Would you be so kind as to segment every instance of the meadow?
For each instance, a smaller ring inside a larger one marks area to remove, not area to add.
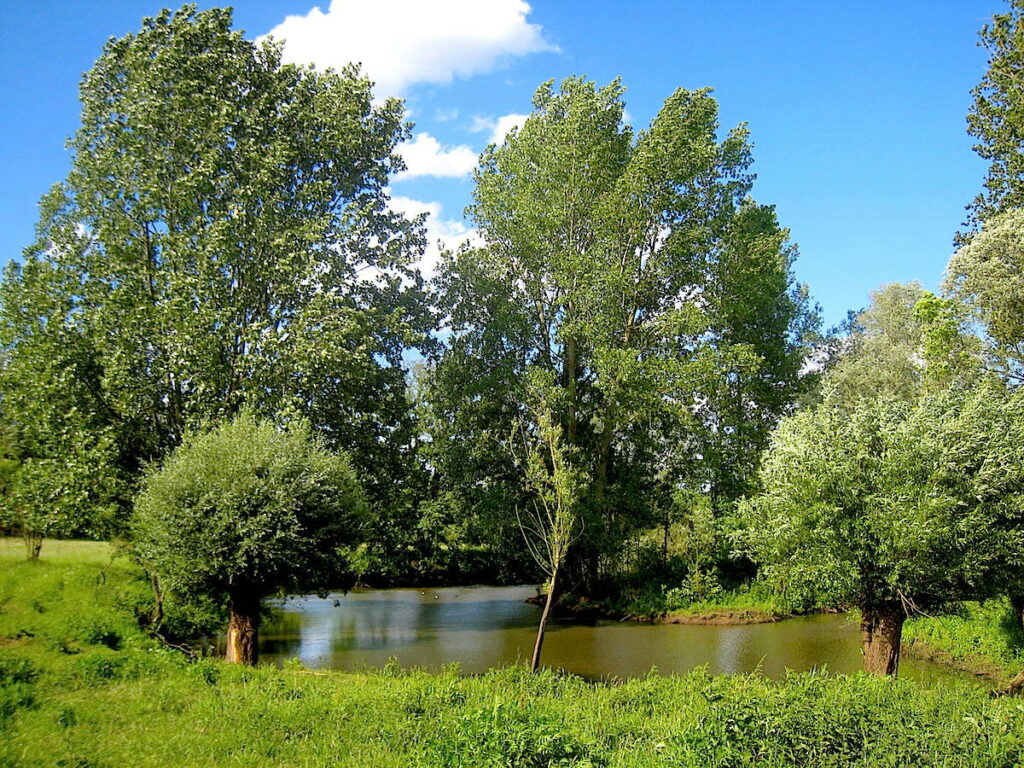
[[[295,766],[749,766],[1015,766],[1024,758],[1024,704],[967,686],[924,686],[905,680],[819,672],[790,675],[774,683],[757,675],[710,676],[700,669],[682,676],[651,676],[626,682],[591,683],[549,670],[533,675],[524,667],[498,669],[481,676],[462,676],[455,667],[436,674],[389,665],[362,675],[309,670],[293,664],[247,668],[214,658],[194,659],[160,644],[140,629],[136,615],[149,609],[148,585],[133,565],[101,542],[45,542],[40,561],[27,562],[17,539],[0,544],[0,766],[124,766],[290,765]]]

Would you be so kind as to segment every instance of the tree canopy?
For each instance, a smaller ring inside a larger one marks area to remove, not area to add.
[[[955,299],[963,304],[985,332],[987,342],[986,351],[992,368],[1017,386],[1024,380],[1024,272],[1024,209],[1014,209],[988,219],[979,231],[952,256],[947,268],[944,288]]]
[[[277,590],[296,593],[349,585],[346,552],[361,542],[368,520],[365,497],[347,456],[330,452],[305,424],[295,424],[284,430],[245,411],[237,417],[212,430],[189,436],[162,465],[148,472],[131,523],[136,558],[158,577],[162,588],[185,599],[205,598],[230,609],[233,624],[247,621],[253,635],[238,653],[239,660],[254,661],[260,598]]]
[[[660,465],[688,473],[701,444],[710,460],[710,444],[727,457],[710,476],[694,480],[735,496],[770,426],[797,390],[807,301],[790,274],[794,252],[770,209],[747,199],[752,180],[746,128],[739,126],[718,139],[717,104],[707,91],[676,90],[647,129],[636,133],[622,121],[624,88],[617,80],[601,88],[579,77],[539,88],[526,124],[482,155],[470,212],[485,244],[447,255],[438,282],[442,310],[450,319],[451,339],[428,381],[434,453],[442,482],[472,515],[506,515],[522,490],[512,460],[494,441],[524,411],[526,371],[538,367],[564,392],[556,418],[590,482],[581,506],[585,524],[575,576],[592,587],[605,564],[631,532],[651,521]]]
[[[279,45],[252,43],[231,26],[230,10],[185,8],[145,20],[140,32],[110,41],[81,84],[82,125],[70,142],[73,169],[43,201],[37,243],[6,271],[0,314],[5,415],[19,426],[30,454],[63,460],[65,446],[96,443],[95,435],[110,435],[117,452],[106,468],[132,479],[143,461],[160,457],[190,430],[248,407],[264,414],[306,418],[331,445],[347,448],[375,496],[390,492],[413,433],[406,394],[403,352],[411,346],[429,347],[433,321],[419,277],[411,265],[423,247],[422,226],[388,209],[387,175],[403,167],[394,147],[408,134],[398,100],[374,103],[370,83],[354,67],[324,72],[282,63]]]
[[[981,158],[989,162],[983,190],[970,205],[970,225],[975,228],[993,216],[1011,209],[1024,206],[1024,126],[1020,105],[1020,83],[1024,75],[1024,1],[1010,0],[1008,12],[994,15],[980,30],[980,43],[989,54],[988,67],[982,79],[972,92],[973,102],[968,118],[968,133],[978,141],[974,148]]]
[[[850,406],[830,392],[822,403],[786,418],[777,430],[760,472],[761,492],[741,504],[742,529],[737,538],[761,568],[761,576],[796,601],[811,605],[855,605],[862,611],[867,669],[892,674],[898,661],[900,628],[906,614],[935,607],[949,601],[987,596],[1016,576],[1006,565],[1019,561],[1024,457],[1021,453],[1021,398],[1006,398],[995,385],[973,390],[955,388],[924,395],[914,404],[888,397],[861,400]]]

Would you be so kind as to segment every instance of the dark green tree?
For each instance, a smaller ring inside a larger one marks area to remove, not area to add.
[[[403,351],[414,345],[428,346],[432,321],[418,275],[410,266],[423,245],[422,227],[388,210],[387,175],[402,166],[394,147],[408,133],[398,100],[374,104],[370,84],[355,68],[324,72],[282,63],[278,45],[256,45],[231,28],[231,11],[185,8],[145,20],[140,32],[110,42],[81,83],[82,125],[70,142],[73,170],[43,201],[38,241],[6,274],[0,331],[11,374],[4,383],[12,412],[57,371],[67,371],[49,410],[78,414],[56,429],[45,457],[60,460],[62,446],[88,441],[97,427],[113,436],[116,470],[130,480],[144,460],[160,457],[200,423],[233,415],[245,405],[263,413],[306,417],[331,445],[349,450],[373,497],[386,500],[401,479],[413,430],[406,393]],[[32,411],[13,416],[19,424],[33,421]]]
[[[708,270],[707,287],[711,332],[717,346],[747,351],[747,364],[735,364],[725,371],[716,389],[707,390],[710,425],[702,453],[712,499],[719,511],[727,508],[747,490],[770,434],[780,417],[792,409],[795,397],[813,382],[804,369],[810,345],[817,340],[820,320],[818,309],[810,300],[806,286],[795,283],[792,270],[798,251],[788,238],[788,231],[779,227],[773,208],[745,203],[735,213],[724,238],[722,252]]]
[[[974,229],[991,217],[1010,209],[1024,207],[1024,105],[1020,85],[1024,77],[1024,1],[1010,0],[1008,12],[994,15],[980,30],[980,44],[989,54],[987,70],[981,81],[972,91],[973,103],[968,116],[968,133],[979,142],[973,148],[989,164],[984,184],[985,189],[971,203],[968,224]]]

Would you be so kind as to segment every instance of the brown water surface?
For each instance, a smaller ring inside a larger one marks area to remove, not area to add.
[[[272,662],[297,657],[307,666],[353,670],[385,664],[393,656],[402,667],[437,668],[457,662],[462,672],[473,674],[529,659],[540,610],[523,602],[536,588],[475,586],[428,589],[357,590],[346,595],[294,598],[284,603],[276,620],[266,623],[261,632],[261,658]],[[680,673],[705,665],[711,674],[759,671],[776,678],[789,670],[801,671],[823,667],[843,674],[861,669],[858,627],[843,615],[813,615],[776,623],[738,626],[653,625],[632,622],[552,620],[545,639],[543,663],[590,679],[625,678],[646,675],[655,667],[659,673]],[[974,679],[941,665],[905,658],[900,667],[901,675],[918,679]]]

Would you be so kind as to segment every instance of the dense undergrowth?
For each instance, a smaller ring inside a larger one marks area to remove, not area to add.
[[[712,677],[701,671],[678,677],[652,676],[619,684],[596,684],[549,672],[534,676],[522,668],[500,669],[479,677],[462,677],[455,668],[436,674],[386,667],[368,674],[320,673],[296,667],[243,669],[212,659],[192,660],[153,641],[140,630],[133,613],[146,605],[145,583],[125,560],[113,560],[96,546],[51,553],[38,563],[19,562],[20,551],[0,551],[0,766],[197,766],[235,764],[309,766],[729,766],[1015,766],[1024,758],[1024,705],[1015,699],[993,699],[970,687],[924,687],[909,681],[808,673],[773,682],[755,675]]]

